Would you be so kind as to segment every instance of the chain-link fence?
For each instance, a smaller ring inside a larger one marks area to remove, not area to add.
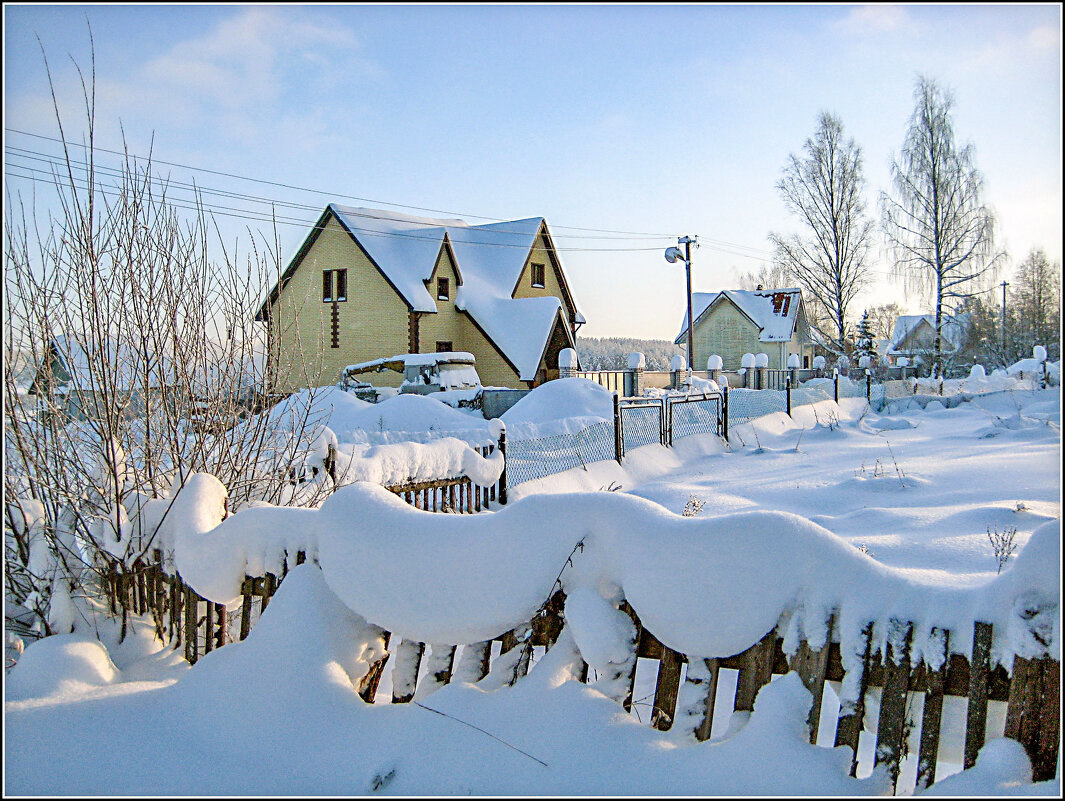
[[[598,461],[615,459],[615,426],[610,420],[604,420],[574,433],[564,433],[537,438],[507,440],[506,456],[507,486],[511,487],[529,480],[541,478]]]
[[[664,440],[663,399],[656,399],[652,401],[624,401],[619,404],[619,413],[622,430],[622,447],[624,451],[649,444],[662,444]]]
[[[787,412],[787,395],[785,391],[773,390],[734,389],[727,392],[727,417],[730,430],[753,419],[761,417],[775,412]]]
[[[667,398],[665,407],[667,419],[668,444],[672,445],[675,440],[696,434],[723,434],[723,403],[722,396],[716,393],[702,397],[681,397]]]

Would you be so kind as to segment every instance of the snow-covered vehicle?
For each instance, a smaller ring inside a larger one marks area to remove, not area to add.
[[[405,354],[349,365],[341,371],[340,387],[359,396],[375,391],[371,384],[362,379],[370,374],[387,370],[392,370],[403,373],[404,379],[399,388],[401,394],[427,394],[444,391],[467,390],[481,390],[481,384],[475,365],[475,358],[470,352],[446,352],[419,354]]]

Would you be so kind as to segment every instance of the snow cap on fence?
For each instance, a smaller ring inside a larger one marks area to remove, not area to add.
[[[627,365],[629,370],[642,370],[646,369],[646,360],[644,354],[640,352],[633,352],[628,355],[628,360]]]
[[[707,363],[707,371],[721,370],[723,366],[722,356],[715,354],[708,356]]]
[[[745,353],[741,358],[741,368],[751,368],[755,367],[755,358],[754,354],[750,353]]]
[[[1036,345],[1033,349],[1033,357],[1036,361],[1041,363],[1046,361],[1047,357],[1047,353],[1046,348],[1040,345]]]
[[[755,362],[754,366],[760,368],[767,368],[769,363],[769,359],[768,354],[761,352],[755,355]]]
[[[790,369],[796,369],[800,367],[800,359],[799,355],[794,353],[789,356],[787,362],[787,367]]]
[[[825,356],[819,355],[814,357],[812,365],[814,369],[823,369],[826,363]]]
[[[970,371],[969,378],[986,378],[986,373],[985,368],[979,364],[974,364]]]
[[[670,364],[670,371],[675,372],[686,370],[687,364],[685,357],[679,354],[672,356]]]
[[[578,365],[578,360],[576,351],[572,348],[564,348],[559,352],[558,361],[558,365],[560,369],[577,369]]]
[[[871,357],[868,355],[863,355],[859,357],[858,364],[859,368],[867,368],[871,367]]]
[[[897,361],[897,366],[901,367],[905,367],[909,366],[909,359],[906,357],[900,357]]]
[[[844,354],[842,354],[837,358],[836,363],[837,367],[841,370],[846,369],[850,364],[850,359]]]

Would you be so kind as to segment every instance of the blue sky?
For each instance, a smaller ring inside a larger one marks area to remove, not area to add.
[[[96,48],[98,145],[120,150],[119,120],[131,152],[144,153],[153,138],[155,158],[324,192],[315,194],[166,166],[172,178],[322,209],[330,199],[358,206],[388,203],[493,219],[545,216],[556,238],[587,323],[582,335],[673,338],[684,310],[684,268],[666,263],[661,252],[677,235],[698,234],[702,245],[692,256],[695,291],[724,289],[769,258],[768,232],[800,231],[774,189],[788,154],[800,151],[821,110],[834,111],[864,151],[869,213],[875,216],[877,191],[888,188],[888,161],[902,144],[917,73],[933,76],[956,94],[955,129],[959,140],[973,142],[987,200],[998,213],[1000,241],[1017,264],[1034,246],[1061,260],[1061,22],[1059,5],[1016,6],[375,6],[5,6],[5,182],[11,191],[27,190],[11,148],[53,153],[55,145],[10,130],[56,135],[39,44],[46,50],[69,131],[79,131],[77,81],[68,54],[88,65],[87,15]],[[877,284],[856,307],[897,299],[908,310],[921,310],[886,274],[890,263],[876,255]],[[316,212],[289,212],[307,222],[279,228],[285,261],[301,243]],[[576,227],[665,235],[594,239]],[[237,237],[247,221],[229,220],[226,236]]]

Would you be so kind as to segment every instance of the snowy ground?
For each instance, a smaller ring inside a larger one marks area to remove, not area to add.
[[[635,794],[762,795],[883,794],[884,777],[869,773],[870,742],[863,737],[863,765],[857,780],[846,776],[849,752],[806,743],[804,723],[809,697],[794,676],[780,677],[760,693],[752,717],[718,715],[711,742],[695,744],[645,725],[653,677],[641,663],[633,716],[596,690],[571,680],[568,639],[541,657],[527,678],[507,689],[492,676],[477,685],[455,683],[418,700],[449,717],[415,706],[364,705],[351,690],[363,658],[362,621],[333,593],[320,571],[309,565],[292,571],[248,639],[211,653],[192,668],[152,644],[146,628],[118,647],[112,632],[100,632],[107,648],[80,634],[52,637],[27,649],[5,686],[5,791],[12,794]],[[679,514],[693,495],[704,504],[696,517],[712,520],[739,511],[784,510],[807,518],[917,583],[964,590],[994,583],[998,567],[985,531],[1015,527],[1019,555],[1036,528],[1060,517],[1060,391],[1000,393],[950,410],[933,408],[886,417],[866,413],[859,401],[797,408],[794,420],[777,414],[738,429],[728,450],[709,438],[691,437],[670,450],[650,445],[629,453],[623,466],[607,461],[514,488],[506,515],[519,515],[523,496],[617,488]],[[1024,751],[1009,740],[992,739],[974,769],[939,781],[933,790],[948,794],[1060,794],[1060,781],[1030,785]],[[941,775],[950,772],[959,744],[945,741]],[[723,679],[717,709],[727,709],[728,680]],[[992,707],[992,725],[1001,728],[1001,711]],[[822,721],[833,717],[829,692]],[[387,672],[378,697],[389,697]]]

